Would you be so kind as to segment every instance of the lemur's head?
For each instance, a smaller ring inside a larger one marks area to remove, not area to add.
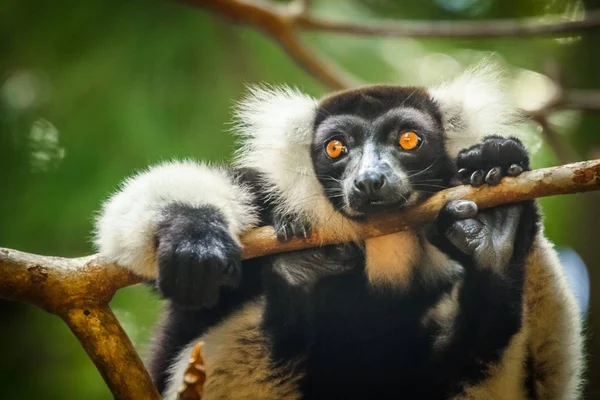
[[[301,214],[318,226],[352,226],[352,221],[382,210],[401,207],[419,202],[430,194],[447,186],[454,171],[454,160],[459,150],[475,143],[485,136],[493,134],[512,134],[506,130],[516,121],[515,108],[504,93],[501,76],[494,67],[481,65],[468,70],[453,81],[430,89],[398,86],[373,86],[335,93],[319,100],[285,87],[251,89],[249,96],[238,105],[236,132],[243,141],[236,161],[238,166],[252,168],[259,171],[280,213]]]
[[[316,176],[323,187],[326,196],[337,210],[352,218],[360,218],[378,211],[400,208],[415,203],[448,185],[454,171],[453,163],[446,150],[442,115],[437,104],[425,89],[413,87],[383,86],[373,86],[365,88],[340,92],[325,98],[319,102],[314,123],[314,134],[311,147],[311,157]]]

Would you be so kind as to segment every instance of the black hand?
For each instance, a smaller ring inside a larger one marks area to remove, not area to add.
[[[156,232],[156,244],[159,272],[157,283],[162,294],[182,306],[191,308],[212,307],[217,303],[220,286],[224,285],[234,287],[238,285],[241,277],[241,249],[239,244],[230,233],[225,219],[221,212],[213,206],[196,207],[174,204],[164,209],[164,217]]]
[[[470,257],[479,268],[490,269],[498,269],[498,272],[504,272],[503,268],[508,265],[513,253],[516,235],[520,226],[521,217],[524,206],[521,204],[501,206],[479,211],[475,203],[470,201],[460,200],[448,202],[440,212],[435,223],[437,233],[442,236],[437,238],[438,242],[445,246],[448,253],[458,259]]]
[[[470,184],[475,187],[480,186],[486,183],[490,185],[497,185],[504,176],[518,176],[524,171],[529,170],[529,158],[526,150],[523,146],[519,139],[512,137],[508,138],[504,138],[496,136],[488,136],[481,143],[459,152],[457,159],[458,179],[464,184]]]
[[[524,258],[524,250],[528,250],[535,234],[538,216],[534,201],[523,202],[512,205],[506,205],[479,211],[475,203],[464,201],[456,201],[447,203],[428,232],[431,241],[455,259],[462,259],[466,256],[471,258],[477,265],[490,268],[495,267],[500,268],[506,265],[517,248]],[[529,169],[529,159],[526,150],[518,139],[491,136],[484,139],[483,142],[460,152],[457,159],[458,179],[475,187],[485,184],[496,185],[500,182],[503,176],[516,176]]]

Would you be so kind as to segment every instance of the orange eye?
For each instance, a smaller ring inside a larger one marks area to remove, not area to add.
[[[326,147],[326,151],[328,156],[333,159],[337,158],[341,155],[347,151],[345,146],[341,141],[337,140],[332,140],[327,143]]]
[[[402,133],[399,138],[399,144],[402,149],[407,150],[412,150],[418,147],[421,141],[420,136],[416,133],[412,131],[407,131],[409,132]]]

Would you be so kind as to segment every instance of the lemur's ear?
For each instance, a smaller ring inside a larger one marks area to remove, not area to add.
[[[523,120],[523,116],[506,91],[506,83],[505,78],[498,66],[492,63],[485,61],[468,69],[452,81],[440,85],[428,90],[441,109],[447,142],[447,150],[452,156],[456,156],[459,151],[476,143],[483,137],[490,135],[508,136],[513,134],[515,125]]]

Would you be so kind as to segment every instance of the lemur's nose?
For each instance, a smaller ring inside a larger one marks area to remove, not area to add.
[[[379,194],[380,189],[385,185],[386,181],[385,175],[381,173],[375,172],[367,172],[362,174],[354,181],[354,185],[357,190],[370,198],[375,197]]]

